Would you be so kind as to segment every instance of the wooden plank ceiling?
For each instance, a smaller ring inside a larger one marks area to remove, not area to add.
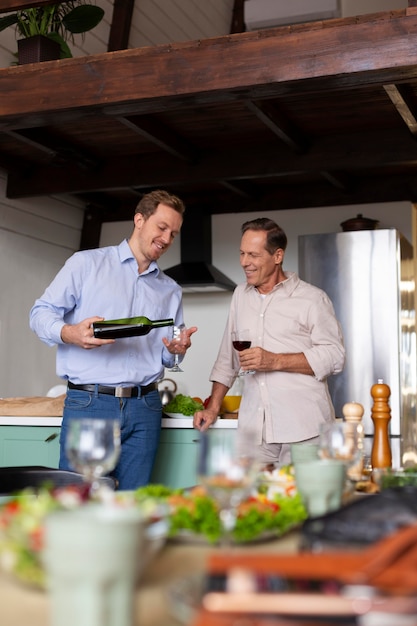
[[[417,7],[398,11],[284,27],[184,43],[128,50],[0,70],[0,106],[0,166],[8,171],[7,195],[12,199],[65,193],[81,198],[87,206],[84,245],[96,245],[98,225],[104,221],[129,219],[141,195],[154,188],[166,188],[183,197],[189,210],[202,215],[234,212],[275,210],[417,199]]]

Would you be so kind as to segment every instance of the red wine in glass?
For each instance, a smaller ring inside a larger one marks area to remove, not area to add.
[[[234,341],[233,342],[233,346],[237,351],[241,351],[247,349],[251,346],[251,341],[240,340],[236,340]]]
[[[232,344],[235,349],[240,352],[251,347],[250,330],[244,329],[245,330],[232,331]],[[250,374],[254,374],[256,372],[253,370],[243,370],[241,369],[238,374],[238,376],[242,376]]]

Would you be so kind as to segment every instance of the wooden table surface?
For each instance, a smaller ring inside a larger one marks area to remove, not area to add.
[[[168,590],[176,580],[204,572],[207,559],[210,553],[218,548],[208,546],[168,542],[147,567],[135,595],[135,617],[134,626],[180,626],[181,622],[175,616],[168,600]],[[4,574],[0,574],[0,626],[46,626],[50,623],[48,594],[22,585]],[[277,540],[232,549],[247,552],[260,551],[282,553],[297,553],[301,536],[296,532],[292,532]]]

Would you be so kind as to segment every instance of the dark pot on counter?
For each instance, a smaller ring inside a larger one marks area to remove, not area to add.
[[[363,217],[363,214],[357,214],[356,218],[351,218],[345,221],[340,224],[344,232],[352,231],[365,230],[374,230],[380,221],[369,218]]]

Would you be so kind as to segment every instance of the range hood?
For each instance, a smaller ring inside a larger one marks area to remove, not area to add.
[[[211,215],[204,216],[198,215],[190,209],[185,215],[180,237],[181,263],[163,271],[181,285],[184,293],[200,293],[232,291],[237,285],[218,269],[212,265],[212,248]]]

